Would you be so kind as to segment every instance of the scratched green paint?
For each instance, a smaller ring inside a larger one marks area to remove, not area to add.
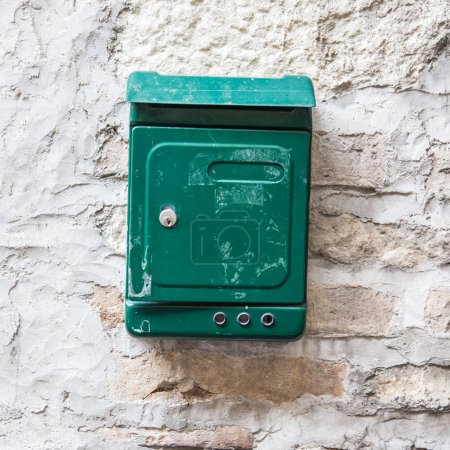
[[[293,339],[300,336],[304,329],[306,306],[306,277],[311,126],[311,112],[314,96],[310,83],[305,77],[290,77],[271,80],[171,77],[140,73],[129,78],[128,98],[132,103],[130,125],[129,198],[126,303],[126,326],[133,335],[155,337],[245,339]],[[160,209],[170,204],[178,216],[174,228],[165,228],[159,222]],[[242,327],[235,320],[240,311],[247,311],[252,318],[250,326]],[[226,312],[228,319],[226,325],[220,328],[212,320],[217,311]],[[274,326],[266,327],[259,321],[264,312],[271,312],[276,318]],[[270,90],[272,97],[277,97],[277,88],[283,94],[264,105],[259,104]],[[241,102],[245,100],[253,107],[242,109]],[[204,92],[207,86],[211,86],[207,97]]]
[[[311,80],[305,76],[286,76],[279,78],[254,78],[220,77],[178,76],[162,76],[154,72],[134,72],[129,76],[127,91],[127,100],[131,103],[136,103],[194,105],[222,105],[276,107],[315,107],[315,98]]]

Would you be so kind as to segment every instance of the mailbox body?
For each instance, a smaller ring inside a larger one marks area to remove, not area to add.
[[[315,105],[311,81],[305,77],[287,77],[276,79],[258,79],[160,76],[154,73],[138,72],[131,75],[128,84],[128,100],[131,104],[130,128],[129,190],[126,302],[126,327],[134,335],[153,337],[285,340],[299,338],[305,327],[306,305],[306,275],[310,177],[311,107]],[[177,220],[173,227],[164,227],[159,220],[161,210],[168,207],[174,210]],[[241,312],[249,314],[250,322],[244,326],[236,320]],[[226,315],[226,323],[219,325],[214,320],[215,313]],[[260,319],[269,313],[275,320],[269,326]]]

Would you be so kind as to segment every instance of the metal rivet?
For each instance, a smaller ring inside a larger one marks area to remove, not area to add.
[[[274,324],[275,320],[274,316],[270,313],[266,313],[262,315],[261,320],[262,324],[267,327],[271,327]]]
[[[248,313],[242,312],[237,316],[237,320],[240,325],[243,326],[248,326],[250,322],[250,316]]]
[[[159,219],[160,223],[163,227],[170,228],[174,226],[176,224],[177,220],[177,216],[173,207],[171,206],[164,206],[159,216]]]
[[[217,312],[214,316],[213,319],[215,323],[216,324],[220,326],[224,325],[225,324],[227,319],[225,313],[221,312]]]

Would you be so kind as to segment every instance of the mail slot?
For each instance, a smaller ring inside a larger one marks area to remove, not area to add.
[[[281,340],[297,339],[304,331],[306,313],[306,282],[312,116],[311,109],[315,104],[312,82],[305,76],[288,76],[281,78],[233,78],[165,76],[149,72],[135,72],[128,79],[127,99],[130,103],[129,184],[126,302],[126,327],[132,335],[151,337]]]

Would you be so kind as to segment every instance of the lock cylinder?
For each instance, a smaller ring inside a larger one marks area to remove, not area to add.
[[[169,205],[168,206],[164,206],[161,211],[159,216],[159,220],[161,225],[166,228],[171,228],[176,225],[177,220],[177,216],[173,207]]]

